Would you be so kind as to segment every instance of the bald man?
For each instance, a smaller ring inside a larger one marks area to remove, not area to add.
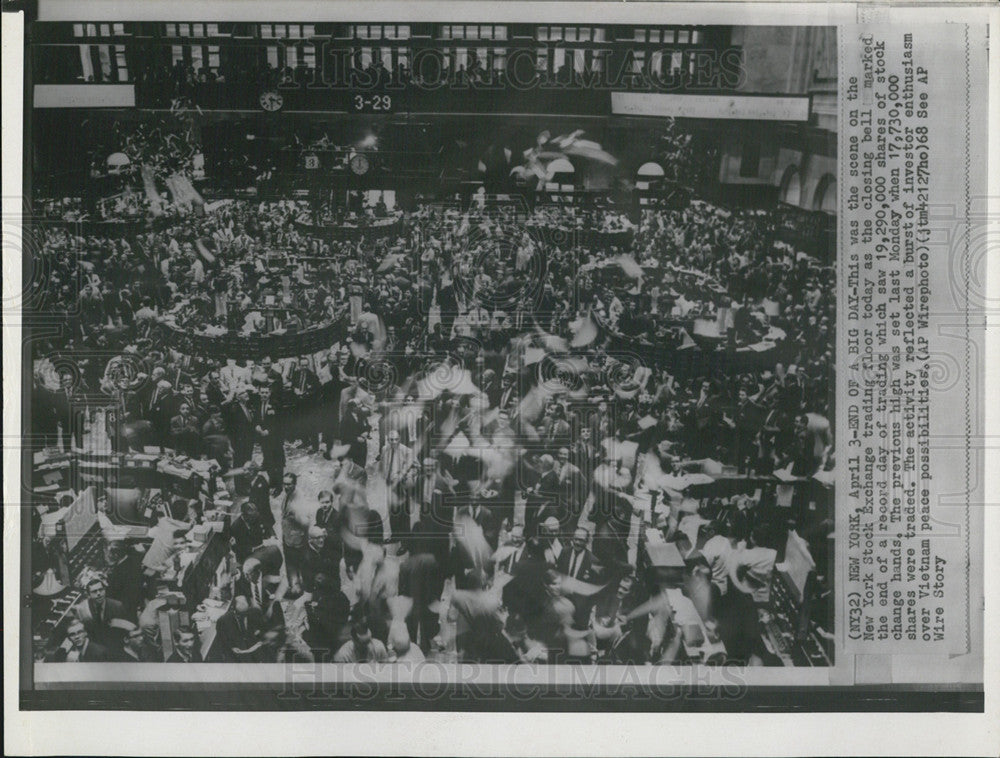
[[[311,596],[315,589],[315,582],[317,575],[324,575],[330,578],[338,590],[340,573],[340,554],[326,548],[328,537],[324,528],[313,523],[307,530],[307,544],[303,552],[301,568],[302,590]]]

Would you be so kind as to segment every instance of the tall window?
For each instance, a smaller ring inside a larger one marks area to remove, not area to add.
[[[124,36],[130,36],[132,32],[126,31],[124,23],[78,23],[73,25],[74,33],[74,37],[86,37],[90,38],[97,37]]]
[[[314,24],[260,24],[260,37],[267,39],[304,39],[314,37],[316,33]]]
[[[643,73],[646,57],[646,51],[641,49],[633,51],[633,72],[639,74]]]
[[[366,68],[372,65],[380,66],[391,72],[396,71],[399,66],[408,67],[409,63],[408,51],[393,45],[372,45],[353,49],[352,57],[355,67]],[[411,38],[411,29],[409,25],[401,24],[360,24],[350,26],[349,36],[357,40],[386,41],[406,40]]]
[[[689,70],[693,70],[695,61],[694,55],[687,54],[687,64],[685,64],[685,52],[678,50],[655,50],[651,53],[650,62],[650,71],[658,74],[664,77],[669,77],[674,76],[682,70],[686,65]]]
[[[350,27],[350,36],[355,39],[378,40],[376,39],[399,40],[405,40],[410,38],[411,34],[411,30],[409,25],[390,24],[369,24],[365,25],[354,25]]]
[[[488,56],[491,62],[490,66],[494,71],[501,72],[505,70],[506,64],[506,48],[491,48],[488,53]]]
[[[208,37],[229,36],[229,32],[224,24],[221,29],[219,23],[167,23],[165,26],[165,36],[170,37]]]
[[[506,40],[508,33],[507,27],[503,25],[443,25],[440,29],[440,39],[485,40]]]
[[[605,42],[605,28],[583,27],[539,26],[536,30],[536,39],[540,41],[571,41],[594,42]]]
[[[700,30],[693,30],[682,28],[652,28],[638,27],[634,29],[633,40],[639,42],[646,42],[656,44],[677,44],[681,45],[698,44],[704,42],[704,33]]]
[[[79,76],[86,82],[124,83],[130,81],[125,46],[108,44],[79,44],[80,65]],[[125,35],[124,24],[74,24],[74,36],[82,39],[121,36]]]
[[[171,59],[173,66],[180,62],[194,69],[195,73],[199,73],[202,69],[218,74],[220,67],[220,45],[196,44],[176,44],[171,46]]]

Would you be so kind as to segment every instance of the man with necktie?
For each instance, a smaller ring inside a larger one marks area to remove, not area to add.
[[[294,399],[294,409],[296,420],[294,433],[312,453],[318,451],[320,425],[314,417],[320,386],[316,373],[310,368],[308,357],[300,357],[291,377],[291,387]]]
[[[173,651],[167,659],[166,663],[183,663],[202,662],[201,654],[197,648],[197,638],[193,629],[188,626],[181,626],[176,629],[173,638]]]
[[[251,459],[254,445],[256,419],[251,405],[249,393],[245,387],[238,389],[235,393],[235,399],[227,404],[227,425],[233,449],[233,466],[240,469]]]
[[[583,582],[594,583],[596,576],[593,553],[586,547],[590,537],[589,531],[583,527],[579,527],[575,531],[568,549],[562,551],[557,560],[556,565],[558,571],[568,577]],[[589,623],[590,614],[594,598],[570,592],[569,597],[575,607],[574,620],[579,624],[585,626]]]
[[[587,496],[587,483],[580,469],[570,459],[570,452],[568,448],[564,447],[558,449],[556,467],[558,479],[558,498],[560,502],[560,510],[566,513],[570,524],[579,519],[582,506]]]
[[[593,565],[593,555],[587,548],[587,543],[589,539],[589,531],[583,527],[579,527],[575,531],[568,549],[561,552],[557,561],[557,567],[559,571],[569,577],[583,581],[590,581]]]
[[[296,596],[301,593],[301,567],[307,540],[308,519],[297,503],[300,499],[296,493],[297,477],[293,472],[288,472],[284,475],[282,484],[283,490],[280,496],[281,513],[282,550],[285,561],[285,573],[291,594]]]
[[[404,478],[409,474],[414,462],[414,455],[411,449],[400,442],[400,433],[392,428],[387,434],[387,439],[380,456],[380,469],[385,485],[390,527],[393,539],[397,540],[410,531],[409,501],[403,488]]]
[[[146,417],[151,423],[156,440],[159,445],[167,445],[169,441],[170,423],[176,403],[176,395],[169,380],[162,378],[157,380],[150,394],[148,408],[146,412]]]
[[[499,562],[499,569],[509,575],[514,575],[515,570],[525,556],[525,550],[524,527],[522,524],[514,524],[511,529],[508,536],[508,545],[511,549],[511,552]]]
[[[185,401],[180,404],[178,414],[171,419],[170,426],[172,445],[177,452],[190,457],[197,457],[200,453],[200,439],[197,419],[193,414],[189,403]]]
[[[121,630],[115,628],[114,621],[129,621],[133,620],[119,601],[107,597],[105,581],[98,577],[91,580],[87,586],[88,598],[73,607],[73,613],[86,627],[90,639],[105,648],[120,649],[124,635]]]
[[[271,400],[269,387],[265,385],[260,388],[259,408],[256,420],[255,430],[260,443],[263,456],[263,466],[267,473],[272,486],[276,488],[280,487],[286,462],[281,422]]]
[[[216,630],[216,639],[212,648],[218,650],[218,654],[223,660],[233,662],[256,662],[260,660],[260,652],[262,647],[263,615],[259,609],[253,607],[246,594],[240,594],[233,598],[232,607],[218,619]]]
[[[517,409],[519,398],[519,394],[517,390],[517,374],[513,372],[503,372],[501,380],[501,388],[498,407],[501,410],[511,413]]]

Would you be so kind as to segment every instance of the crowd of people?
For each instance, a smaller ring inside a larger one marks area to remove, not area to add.
[[[200,215],[182,214],[128,238],[74,237],[71,228],[46,228],[40,242],[48,270],[38,296],[47,310],[62,310],[67,326],[61,336],[36,340],[31,430],[47,446],[141,450],[152,446],[215,462],[233,484],[237,508],[229,535],[238,577],[211,650],[200,650],[191,628],[176,631],[171,660],[281,660],[674,663],[693,660],[670,602],[643,562],[643,530],[652,526],[685,557],[683,586],[721,652],[715,662],[771,664],[778,660],[761,635],[755,598],[768,584],[791,528],[807,541],[820,575],[809,591],[825,598],[830,513],[802,488],[786,503],[773,486],[692,498],[684,477],[724,469],[760,479],[781,470],[802,481],[833,469],[834,271],[779,243],[768,211],[726,210],[697,200],[681,211],[646,211],[633,221],[612,210],[587,215],[555,206],[530,216],[517,208],[425,206],[402,217],[398,236],[337,241],[316,238],[296,221],[308,210],[301,202],[254,203],[236,200]],[[136,567],[143,545],[115,543],[107,574],[87,585],[88,598],[67,630],[70,660],[156,659],[159,642],[148,618],[164,601]],[[232,357],[234,336],[278,335],[294,346],[298,334],[329,327],[329,345]],[[607,232],[551,241],[532,228],[561,226]],[[180,332],[218,338],[199,354],[169,337]],[[732,356],[753,344],[772,362],[740,364]],[[826,636],[833,620],[824,600],[810,624]],[[717,334],[693,340],[695,320],[719,323]],[[692,350],[706,355],[705,363],[684,363]]]

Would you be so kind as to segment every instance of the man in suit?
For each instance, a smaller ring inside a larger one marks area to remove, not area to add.
[[[259,365],[251,373],[251,381],[256,385],[268,385],[271,389],[271,397],[274,403],[280,407],[284,405],[286,400],[286,393],[285,380],[281,365],[275,365],[269,356],[264,356]]]
[[[592,427],[587,424],[582,424],[579,429],[579,436],[573,443],[570,449],[570,457],[572,462],[582,473],[586,482],[590,482],[590,476],[593,471],[597,457],[597,450],[592,441]]]
[[[385,483],[389,523],[393,539],[399,539],[410,531],[409,503],[404,490],[404,480],[409,474],[414,463],[414,455],[411,449],[400,442],[399,430],[391,429],[388,433],[379,460],[380,473]]]
[[[572,539],[567,549],[563,550],[556,561],[556,568],[562,574],[570,578],[589,583],[595,583],[598,578],[593,553],[586,547],[590,537],[589,531],[583,527],[578,527],[575,531]],[[578,628],[585,628],[589,623],[593,601],[593,597],[570,593],[569,598],[574,604],[574,622]]]
[[[128,620],[132,621],[136,618],[142,598],[142,555],[121,541],[117,540],[108,543],[107,556],[109,566],[106,592],[109,598],[116,600],[122,604]]]
[[[321,490],[317,496],[319,506],[314,516],[314,524],[322,528],[325,532],[327,540],[338,539],[341,526],[340,514],[336,504],[334,494],[328,490]]]
[[[227,394],[221,380],[220,374],[218,370],[211,370],[204,382],[202,388],[211,406],[223,406]]]
[[[135,625],[129,625],[120,658],[121,662],[162,662],[162,656],[158,656],[156,651],[148,641],[142,628]]]
[[[234,584],[234,594],[246,595],[255,607],[265,612],[276,595],[274,591],[281,581],[280,571],[284,561],[280,548],[275,544],[268,544],[256,548],[242,563],[241,574]]]
[[[339,578],[335,584],[332,578],[319,573],[314,579],[314,593],[304,602],[308,628],[303,632],[303,638],[317,662],[328,662],[332,656],[347,640],[347,629],[350,617],[350,602],[339,588]]]
[[[67,628],[67,640],[54,653],[51,660],[55,662],[103,662],[110,661],[112,657],[107,649],[101,645],[90,641],[84,624],[79,619],[73,619]]]
[[[484,393],[488,399],[491,408],[499,407],[502,389],[496,377],[496,373],[491,369],[484,369],[477,385],[482,393]]]
[[[566,547],[559,538],[560,523],[553,515],[544,519],[538,526],[536,538],[532,538],[538,546],[544,558],[545,563],[554,568]]]
[[[309,367],[309,358],[304,356],[299,358],[298,362],[291,373],[290,380],[293,408],[296,420],[294,435],[302,440],[311,452],[316,452],[318,448],[320,427],[315,416],[317,401],[319,397],[320,384],[316,373]]]
[[[263,545],[264,541],[274,537],[273,531],[265,525],[260,517],[257,506],[250,500],[242,502],[240,517],[233,522],[230,528],[230,538],[233,551],[237,559],[242,563],[249,557],[253,551]]]
[[[120,602],[107,597],[105,580],[95,577],[87,585],[87,598],[73,607],[73,614],[85,625],[89,638],[104,648],[115,649],[121,647],[123,637],[120,622],[132,620],[136,616],[128,614]],[[119,625],[112,625],[116,620]]]
[[[565,418],[565,412],[561,405],[553,403],[546,408],[540,431],[541,437],[548,449],[553,450],[570,443],[570,427]]]
[[[154,435],[158,444],[162,446],[169,444],[170,436],[170,422],[175,414],[174,410],[177,403],[176,395],[169,380],[163,378],[157,381],[150,394],[146,411],[145,418],[151,422]]]
[[[701,385],[699,396],[695,402],[692,412],[694,422],[691,428],[692,435],[690,442],[692,457],[707,457],[717,452],[714,448],[718,444],[715,438],[720,421],[720,402],[717,390],[709,379],[704,379]]]
[[[341,440],[344,444],[349,446],[348,458],[360,467],[365,467],[367,463],[369,424],[358,399],[352,397],[347,403],[346,411],[341,421],[340,430]]]
[[[261,638],[264,630],[263,615],[260,609],[254,608],[246,595],[239,594],[234,597],[232,607],[218,619],[216,629],[216,639],[213,647],[217,649],[223,660],[233,662],[259,662],[262,645]]]
[[[171,663],[183,663],[202,662],[202,658],[201,654],[196,647],[196,636],[194,630],[187,626],[180,626],[175,631],[173,637],[173,651],[166,662]]]
[[[514,372],[503,372],[501,379],[501,388],[497,405],[498,409],[512,413],[517,410],[520,399],[520,395],[517,385],[517,374]]]
[[[731,417],[727,414],[723,416],[723,421],[733,432],[734,461],[740,473],[745,473],[748,469],[748,460],[753,454],[755,440],[763,424],[763,411],[750,396],[746,388],[741,386],[738,395],[738,401]]]
[[[509,575],[514,575],[516,568],[520,565],[526,554],[525,548],[524,527],[522,524],[514,524],[511,528],[508,537],[508,546],[512,549],[510,553],[498,562],[497,569]]]
[[[302,498],[296,491],[297,477],[293,472],[286,472],[282,481],[283,490],[279,497],[281,516],[282,549],[285,559],[285,572],[291,594],[296,595],[301,592],[301,563],[307,540],[308,517],[299,504]]]
[[[254,431],[257,422],[251,405],[249,392],[244,387],[235,392],[235,399],[228,403],[226,407],[227,415],[227,426],[233,447],[233,464],[237,469],[245,465],[252,457],[255,438]]]
[[[437,521],[450,526],[451,520],[449,513],[450,509],[443,504],[444,499],[455,494],[454,486],[449,478],[443,475],[439,470],[437,459],[428,457],[423,460],[421,470],[412,480],[409,487],[411,500],[415,503],[411,506],[411,522],[427,518]]]
[[[256,410],[254,430],[261,445],[263,457],[263,467],[267,472],[270,481],[274,487],[280,486],[284,472],[286,460],[284,451],[283,426],[279,417],[277,410],[271,400],[271,391],[269,386],[265,385],[259,388],[260,399]]]
[[[265,528],[273,530],[276,522],[271,504],[272,486],[271,479],[266,471],[259,469],[256,461],[250,461],[244,466],[250,478],[249,488],[247,493],[249,501],[255,505],[260,519]]]
[[[316,576],[323,575],[330,577],[336,584],[339,590],[339,568],[341,552],[327,549],[327,536],[326,531],[323,527],[313,524],[308,528],[306,548],[302,551],[300,571],[302,591],[311,595],[316,589]]]
[[[568,547],[560,553],[556,563],[557,570],[561,573],[572,578],[585,582],[591,582],[596,574],[594,567],[594,556],[587,547],[590,535],[588,529],[579,526],[575,531]]]
[[[340,412],[341,396],[343,392],[350,384],[349,378],[345,371],[345,367],[349,356],[349,352],[331,350],[327,368],[331,378],[320,386],[319,393],[320,412],[317,419],[323,434],[323,443],[326,448],[325,457],[330,460],[331,454],[331,447],[334,441],[341,438],[340,431]]]
[[[197,457],[200,453],[200,438],[197,417],[192,413],[191,406],[186,400],[179,404],[179,413],[170,419],[170,427],[172,447],[179,453],[192,457]]]
[[[570,460],[570,452],[568,448],[563,447],[558,450],[555,470],[557,474],[559,487],[558,496],[561,510],[566,513],[571,524],[578,520],[584,502],[587,496],[588,484],[580,468]]]
[[[551,455],[545,454],[539,456],[536,471],[538,478],[535,484],[527,490],[525,518],[526,524],[526,534],[529,538],[537,535],[539,523],[550,516],[554,516],[561,521],[556,513],[554,505],[558,500],[559,492],[559,477],[555,470],[555,461]]]

